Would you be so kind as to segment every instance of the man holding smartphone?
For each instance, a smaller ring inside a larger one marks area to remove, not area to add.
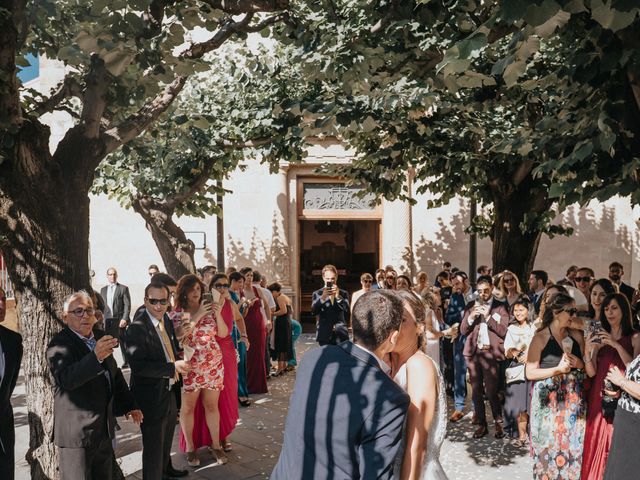
[[[320,346],[327,345],[335,345],[349,339],[348,328],[350,310],[348,294],[345,290],[340,289],[337,284],[338,274],[335,266],[328,264],[323,267],[322,272],[322,276],[324,283],[324,287],[314,292],[312,298],[312,314],[316,316],[317,322],[316,340]]]

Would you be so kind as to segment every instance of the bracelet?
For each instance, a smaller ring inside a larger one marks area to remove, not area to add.
[[[630,380],[626,379],[621,382],[620,387],[623,390],[625,390],[626,386],[629,381]]]
[[[247,338],[249,337],[245,334],[243,334],[242,333],[241,338]]]

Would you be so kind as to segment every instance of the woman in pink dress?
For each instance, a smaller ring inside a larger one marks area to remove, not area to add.
[[[198,399],[202,398],[207,426],[213,440],[211,446],[219,464],[227,463],[227,458],[219,442],[220,415],[218,404],[220,393],[223,388],[224,372],[222,350],[216,339],[229,336],[229,330],[221,314],[221,305],[210,300],[202,300],[205,287],[196,275],[185,275],[179,280],[176,293],[177,309],[189,314],[189,323],[182,322],[184,337],[182,341],[185,358],[192,370],[183,378],[183,386],[180,419],[181,428],[185,438],[188,465],[196,467],[200,464],[193,441],[194,419],[194,411]]]
[[[266,321],[261,312],[262,292],[252,285],[253,277],[253,272],[249,267],[239,270],[245,277],[245,285],[241,295],[248,303],[248,312],[244,318],[248,337],[251,347],[247,354],[247,381],[249,393],[254,394],[259,394],[268,393],[267,382],[267,374],[265,361],[266,347]]]
[[[236,350],[231,334],[224,337],[215,336],[217,341],[221,348],[224,371],[223,389],[220,393],[218,404],[220,417],[219,438],[223,449],[226,453],[231,450],[231,446],[227,438],[235,428],[239,417],[238,402],[238,366]],[[224,274],[217,274],[212,278],[210,289],[218,291],[221,295],[224,302],[220,312],[229,332],[233,331],[236,321],[241,341],[248,343],[243,319],[235,303],[231,299],[228,292],[229,284],[228,277]],[[206,421],[205,412],[200,398],[195,406],[193,434],[192,436],[194,449],[211,445],[212,441]],[[180,451],[187,451],[186,439],[181,431],[180,440]]]
[[[604,382],[610,368],[615,366],[624,372],[626,365],[640,353],[640,336],[633,332],[630,306],[625,295],[618,293],[607,294],[602,303],[599,318],[602,327],[590,328],[585,347],[585,370],[591,381],[587,396],[587,418],[582,465],[581,480],[599,480],[603,478],[611,444],[614,417],[603,415],[603,395],[614,396],[618,393],[606,389]]]

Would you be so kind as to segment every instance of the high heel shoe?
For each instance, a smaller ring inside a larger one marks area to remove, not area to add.
[[[215,449],[217,448],[210,447],[210,450],[212,453],[216,458],[216,464],[219,465],[223,465],[227,463],[228,462],[228,458],[225,453],[223,449],[224,448]]]
[[[193,467],[197,467],[200,465],[200,461],[195,450],[190,452],[186,452],[187,462],[189,466]]]

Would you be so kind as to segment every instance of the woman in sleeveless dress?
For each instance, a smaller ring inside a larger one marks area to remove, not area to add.
[[[448,480],[439,460],[440,448],[445,436],[447,422],[444,383],[438,367],[432,359],[421,350],[425,344],[425,305],[413,292],[399,290],[398,295],[402,298],[405,310],[404,315],[412,318],[415,322],[404,322],[398,337],[397,355],[392,360],[392,364],[401,366],[395,375],[395,380],[410,396],[410,405],[405,426],[404,443],[394,467],[394,478],[403,480],[407,479],[430,480]]]
[[[248,310],[244,318],[248,337],[251,347],[247,352],[247,385],[250,394],[261,394],[268,393],[267,382],[267,373],[265,360],[266,344],[266,323],[271,319],[265,319],[261,311],[262,299],[262,292],[257,288],[252,285],[253,279],[253,273],[251,269],[244,268],[240,271],[245,277],[245,282],[243,291],[241,293],[242,298],[246,299],[246,307]]]
[[[587,394],[587,417],[581,480],[599,480],[603,478],[611,443],[614,416],[604,416],[602,407],[603,395],[609,393],[615,398],[615,393],[605,389],[604,382],[609,370],[614,366],[623,372],[632,359],[640,353],[639,336],[633,332],[630,307],[626,295],[618,293],[609,294],[595,303],[593,292],[597,289],[592,287],[592,304],[600,307],[599,321],[601,325],[600,329],[590,329],[586,340],[585,357],[585,370],[591,381]]]
[[[281,285],[276,282],[271,284],[267,288],[272,294],[276,302],[277,308],[273,315],[275,317],[270,337],[270,349],[271,359],[278,362],[276,376],[284,374],[287,368],[287,364],[293,357],[291,315],[292,311],[291,300],[286,295],[281,292]]]
[[[586,417],[585,403],[583,398],[584,364],[581,353],[584,349],[584,341],[582,332],[570,329],[571,319],[577,314],[574,299],[563,292],[547,297],[542,323],[534,336],[529,347],[525,369],[527,379],[533,382],[531,397],[530,436],[531,451],[533,458],[533,478],[543,480],[574,480],[580,477]]]
[[[228,461],[219,441],[220,415],[218,407],[219,396],[224,386],[224,369],[222,352],[216,338],[222,338],[229,335],[228,327],[221,315],[221,304],[202,301],[202,294],[206,289],[196,275],[185,275],[178,282],[176,293],[178,310],[188,313],[190,318],[186,326],[187,333],[182,341],[185,351],[185,359],[192,369],[183,378],[183,385],[180,418],[180,425],[185,438],[188,464],[193,467],[199,466],[200,462],[193,441],[194,421],[194,412],[198,398],[202,399],[207,427],[213,440],[211,446],[218,463],[223,464]]]

